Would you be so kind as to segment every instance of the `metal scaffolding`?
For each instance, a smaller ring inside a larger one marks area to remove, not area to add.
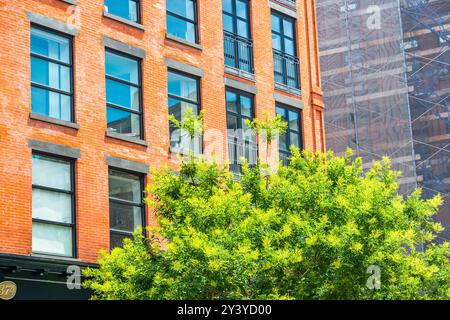
[[[386,155],[391,158],[395,169],[403,173],[399,181],[401,193],[408,194],[417,186],[422,188],[426,197],[441,193],[445,198],[445,203],[438,218],[447,228],[442,237],[448,237],[450,221],[450,117],[449,109],[450,97],[450,32],[450,0],[317,0],[317,7],[322,77],[326,106],[325,119],[328,148],[340,153],[350,146],[368,165]]]

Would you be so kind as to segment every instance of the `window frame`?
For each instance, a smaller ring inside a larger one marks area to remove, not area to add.
[[[75,159],[40,151],[32,151],[32,160],[34,155],[38,155],[64,161],[70,164],[71,191],[63,190],[55,188],[37,185],[33,183],[31,184],[32,190],[36,189],[51,192],[67,194],[71,195],[71,208],[72,212],[71,216],[71,223],[66,223],[36,218],[32,217],[32,225],[35,221],[37,223],[56,226],[65,227],[70,227],[72,232],[72,255],[70,256],[48,253],[46,252],[32,251],[33,254],[38,254],[59,257],[77,258],[77,254],[78,252],[77,247],[76,224],[76,175],[76,163]],[[33,165],[32,168],[33,171]]]
[[[145,227],[147,226],[146,211],[146,204],[144,203],[145,181],[145,174],[116,167],[112,166],[108,166],[108,200],[109,212],[108,210],[109,218],[108,222],[109,224],[109,247],[110,251],[114,249],[111,245],[111,234],[116,234],[124,236],[132,237],[135,230],[132,232],[124,231],[111,228],[111,222],[110,224],[111,214],[111,202],[118,204],[127,206],[132,207],[141,207],[142,231],[143,235],[146,236],[146,232]],[[141,204],[134,203],[134,202],[116,198],[110,196],[109,191],[109,178],[112,171],[128,174],[135,176],[139,178],[140,186]]]
[[[168,103],[170,99],[180,100],[180,101],[195,105],[197,106],[197,112],[198,110],[197,117],[202,110],[201,99],[201,77],[197,76],[178,70],[169,67],[167,70],[167,89]],[[169,78],[170,73],[178,74],[179,75],[195,80],[197,85],[196,91],[197,95],[197,102],[181,97],[175,95],[170,93],[168,84]],[[203,154],[204,147],[203,134],[201,138],[200,151],[199,155]],[[169,121],[169,142],[170,140],[170,127],[171,125]],[[170,113],[170,109],[168,104],[168,115]],[[169,147],[170,151],[173,152],[170,146]]]
[[[255,95],[251,93],[231,87],[227,86],[225,88],[225,100],[226,116],[227,138],[227,144],[228,146],[230,136],[228,130],[228,115],[230,114],[237,117],[237,126],[236,130],[243,129],[242,124],[242,120],[248,119],[252,121],[255,119],[256,110],[255,109]],[[245,96],[251,99],[252,108],[251,109],[251,118],[242,115],[240,97]],[[226,95],[229,92],[233,93],[237,95],[236,106],[237,112],[235,113],[228,110]],[[228,159],[230,162],[230,166],[236,166],[239,168],[239,172],[232,170],[231,171],[239,174],[242,169],[242,165],[239,164],[239,159],[229,159],[229,151],[228,149]],[[252,147],[253,141],[237,136],[233,136],[233,142],[236,146],[236,140],[242,140],[246,144]],[[254,145],[256,146],[256,159],[259,155],[259,147],[258,138],[255,134],[255,141]]]
[[[44,90],[48,92],[52,92],[70,97],[70,118],[69,122],[75,123],[75,106],[74,99],[75,101],[74,86],[74,59],[73,48],[74,36],[65,33],[43,26],[31,22],[30,29],[30,91],[33,87]],[[33,82],[31,79],[32,68],[31,64],[32,62],[32,58],[36,58],[47,62],[52,63],[69,68],[70,72],[70,91],[69,93],[62,90],[49,87],[48,86]],[[59,36],[63,37],[69,40],[69,63],[62,62],[48,57],[37,54],[32,52],[31,47],[31,29],[36,29]],[[44,115],[44,116],[60,120],[67,121],[60,118],[56,118],[48,114]],[[32,108],[32,104],[31,91],[30,94],[30,99],[31,103],[30,106],[31,112],[34,112]]]
[[[169,15],[178,19],[194,24],[195,38],[194,43],[199,44],[199,38],[198,17],[198,0],[193,0],[194,4],[194,20],[192,20],[186,17],[184,17],[180,15],[170,11],[167,7],[167,2],[166,5],[166,26],[167,24],[167,16]],[[179,38],[181,37],[179,37],[168,32],[168,30],[167,29],[167,33],[175,37]],[[191,40],[183,38],[180,39],[182,39],[189,42],[193,42]]]
[[[108,113],[108,108],[111,108],[139,115],[139,137],[133,137],[141,140],[145,139],[144,121],[143,110],[143,92],[142,69],[142,63],[143,59],[105,46],[105,94],[106,116]],[[138,85],[135,84],[122,79],[111,76],[106,73],[106,54],[107,52],[136,61],[138,65],[137,67],[138,75]],[[118,83],[136,88],[138,88],[139,92],[139,111],[133,110],[133,109],[114,104],[107,101],[107,90],[106,86],[107,80],[110,80]],[[108,123],[108,119],[106,119],[107,130],[109,130]],[[124,133],[118,132],[116,133],[122,135],[128,135]]]
[[[290,148],[292,145],[290,135],[291,131],[298,134],[299,136],[299,146],[295,146],[298,147],[301,151],[303,148],[303,143],[304,145],[303,138],[303,129],[302,125],[303,119],[302,110],[294,107],[292,107],[282,103],[276,102],[275,105],[275,111],[276,115],[278,115],[277,110],[277,108],[281,108],[285,110],[287,113],[288,118],[287,119],[287,125],[285,134],[287,135],[287,139],[288,139],[287,143],[289,151],[287,153],[285,150],[281,150],[280,145],[278,145],[278,150],[279,154],[282,154],[286,156],[286,158],[290,158],[292,155]],[[298,132],[290,129],[289,112],[290,111],[297,112],[298,116],[298,128],[299,128]]]

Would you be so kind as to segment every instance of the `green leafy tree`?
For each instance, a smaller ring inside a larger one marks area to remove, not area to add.
[[[189,107],[186,110],[181,121],[178,120],[173,114],[169,114],[169,122],[176,128],[186,132],[189,136],[191,142],[196,138],[201,136],[205,130],[204,119],[204,110],[200,111],[199,115],[196,115],[193,111],[193,109]],[[193,152],[191,145],[190,147],[190,152]]]
[[[266,164],[268,164],[268,160],[269,150],[272,143],[278,136],[286,132],[287,126],[287,122],[283,121],[281,115],[277,115],[272,119],[267,111],[266,111],[262,120],[258,118],[254,118],[253,120],[246,119],[245,122],[248,127],[258,136],[260,136],[266,145]]]
[[[405,199],[398,195],[397,174],[391,170],[388,158],[376,164],[369,170],[363,173],[361,159],[352,160],[350,151],[345,157],[336,157],[331,154],[314,154],[293,148],[293,154],[289,166],[280,168],[270,176],[270,185],[266,185],[259,166],[251,169],[245,164],[242,178],[238,181],[225,169],[213,163],[197,162],[191,157],[182,164],[179,174],[169,170],[153,171],[152,183],[147,190],[152,197],[147,200],[153,207],[158,217],[159,227],[149,229],[149,237],[145,238],[138,232],[133,240],[125,240],[123,247],[101,255],[98,269],[89,269],[84,273],[89,279],[83,284],[92,290],[95,299],[450,299],[450,247],[448,243],[440,244],[433,243],[436,233],[443,229],[432,218],[441,202],[440,197],[422,201],[420,189]],[[422,243],[426,243],[425,250],[420,250]]]

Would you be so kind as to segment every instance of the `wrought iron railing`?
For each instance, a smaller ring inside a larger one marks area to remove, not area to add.
[[[225,65],[234,68],[253,74],[254,73],[253,54],[253,43],[251,40],[237,35],[226,31],[224,31],[224,45]]]
[[[299,76],[299,60],[298,58],[275,49],[273,50],[274,64],[274,70],[275,82],[289,88],[300,89]]]

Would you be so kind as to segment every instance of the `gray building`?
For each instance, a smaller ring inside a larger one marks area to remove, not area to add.
[[[408,194],[416,187],[421,187],[426,197],[441,193],[446,200],[437,218],[446,228],[441,239],[449,239],[450,235],[450,45],[450,0],[317,0],[317,8],[322,78],[326,104],[325,121],[328,148],[341,155],[349,146],[362,158],[367,166],[386,155],[391,158],[395,169],[401,171],[400,190],[403,194]]]

